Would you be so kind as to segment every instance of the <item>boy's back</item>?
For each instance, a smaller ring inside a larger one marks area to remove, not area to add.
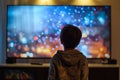
[[[50,73],[51,75],[49,77],[50,80],[87,80],[88,72],[88,68],[87,61],[85,57],[82,53],[78,51],[73,49],[74,50],[59,51],[55,55],[51,61],[53,65],[54,64],[52,67],[54,67],[51,69],[53,69]]]

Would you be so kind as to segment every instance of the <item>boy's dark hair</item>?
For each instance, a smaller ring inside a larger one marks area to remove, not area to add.
[[[61,42],[64,46],[64,48],[72,48],[72,49],[76,47],[79,43],[82,36],[82,33],[80,29],[75,26],[68,24],[66,25],[65,25],[61,32],[60,36]]]

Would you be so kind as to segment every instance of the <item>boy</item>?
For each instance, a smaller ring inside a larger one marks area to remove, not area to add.
[[[67,24],[69,25],[65,25],[61,32],[60,36],[61,42],[62,43],[64,47],[64,51],[57,51],[57,52],[53,57],[51,60],[50,65],[49,71],[48,80],[87,80],[88,78],[88,63],[86,58],[82,53],[75,49],[79,43],[82,36],[82,31],[81,33],[80,29],[75,26],[71,25]]]

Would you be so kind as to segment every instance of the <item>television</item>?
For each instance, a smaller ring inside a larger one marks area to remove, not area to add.
[[[82,38],[79,44],[76,48],[76,49],[80,51],[88,58],[100,58],[107,59],[111,57],[111,7],[107,5],[105,6],[90,6],[70,5],[8,5],[7,8],[7,26],[6,31],[7,35],[6,37],[7,45],[6,50],[7,58],[52,58],[54,54],[55,54],[57,50],[64,50],[63,46],[60,41],[60,33],[62,28],[67,24],[71,24],[78,27],[82,32]]]

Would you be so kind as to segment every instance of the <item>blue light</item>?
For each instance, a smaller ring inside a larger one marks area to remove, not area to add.
[[[21,40],[22,43],[25,44],[27,43],[27,40],[24,36]]]
[[[84,20],[85,20],[85,24],[88,25],[90,21],[89,18],[85,17]]]
[[[14,43],[12,42],[8,45],[10,45],[10,47],[14,47]]]
[[[49,33],[48,30],[45,30],[45,34],[48,34]]]
[[[105,22],[103,18],[102,17],[98,17],[99,22],[100,22],[103,26]]]
[[[26,51],[27,56],[32,57],[33,57],[33,53],[27,52]]]
[[[43,43],[42,42],[39,38],[38,41],[39,43]]]
[[[82,49],[87,50],[87,46],[85,44],[84,46],[83,44]]]

